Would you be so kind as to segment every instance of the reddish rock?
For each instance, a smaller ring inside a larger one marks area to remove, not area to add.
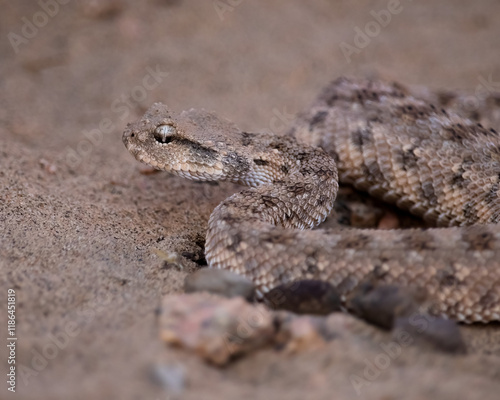
[[[269,344],[275,335],[272,313],[264,305],[252,305],[248,303],[241,297],[227,299],[206,293],[168,295],[164,297],[160,317],[160,336],[165,342],[192,350],[206,360],[220,366],[224,365],[236,356],[246,353]]]

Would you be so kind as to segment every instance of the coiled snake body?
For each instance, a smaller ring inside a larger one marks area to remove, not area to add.
[[[287,136],[241,132],[231,123],[208,112],[192,110],[175,115],[160,103],[154,104],[140,121],[128,126],[122,137],[126,147],[139,161],[190,179],[210,181],[227,180],[251,187],[224,200],[211,214],[206,241],[206,258],[210,267],[228,269],[248,277],[256,284],[260,295],[282,283],[303,279],[321,279],[332,283],[344,298],[367,277],[394,284],[425,289],[431,301],[431,312],[465,322],[500,321],[500,136],[496,131],[415,98],[402,85],[373,80],[355,81],[341,78],[329,85],[322,93],[309,112],[300,117]],[[338,179],[409,211],[443,228],[420,230],[302,230],[314,227],[323,221],[332,209],[338,188]]]

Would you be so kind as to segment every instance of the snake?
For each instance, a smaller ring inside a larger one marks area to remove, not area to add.
[[[496,130],[419,96],[400,83],[376,79],[338,78],[325,87],[309,109],[298,116],[287,133],[282,135],[241,131],[235,124],[208,111],[192,109],[176,113],[161,103],[154,103],[138,121],[128,124],[123,133],[123,142],[130,153],[140,162],[191,180],[204,181],[230,181],[247,187],[222,201],[209,216],[205,247],[208,267],[228,270],[246,277],[253,282],[260,297],[281,284],[308,279],[327,281],[337,289],[343,301],[367,279],[411,289],[425,289],[429,309],[433,314],[466,323],[500,321],[500,135]],[[340,182],[419,216],[432,227],[413,229],[315,229],[332,211]]]

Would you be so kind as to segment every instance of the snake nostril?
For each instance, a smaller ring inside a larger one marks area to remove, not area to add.
[[[173,139],[173,138],[177,131],[176,130],[174,126],[170,125],[160,125],[155,129],[153,134],[155,139],[159,142],[165,144],[170,143]]]

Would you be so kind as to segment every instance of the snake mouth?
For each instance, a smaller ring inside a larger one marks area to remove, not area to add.
[[[126,146],[129,152],[133,155],[136,160],[156,169],[163,169],[165,168],[160,168],[159,164],[144,151],[137,146],[130,144],[126,145]]]
[[[144,157],[145,158],[146,153],[143,149],[142,150],[140,145],[135,144],[131,139],[132,136],[133,139],[133,133],[129,136],[123,136],[123,142],[127,150],[139,161],[143,161]]]
[[[191,180],[202,181],[212,181],[223,180],[223,173],[222,165],[214,165],[216,166],[193,163],[182,163],[182,162],[171,164],[161,163],[152,157],[145,151],[131,144],[128,149],[137,160],[156,169],[165,171]]]

